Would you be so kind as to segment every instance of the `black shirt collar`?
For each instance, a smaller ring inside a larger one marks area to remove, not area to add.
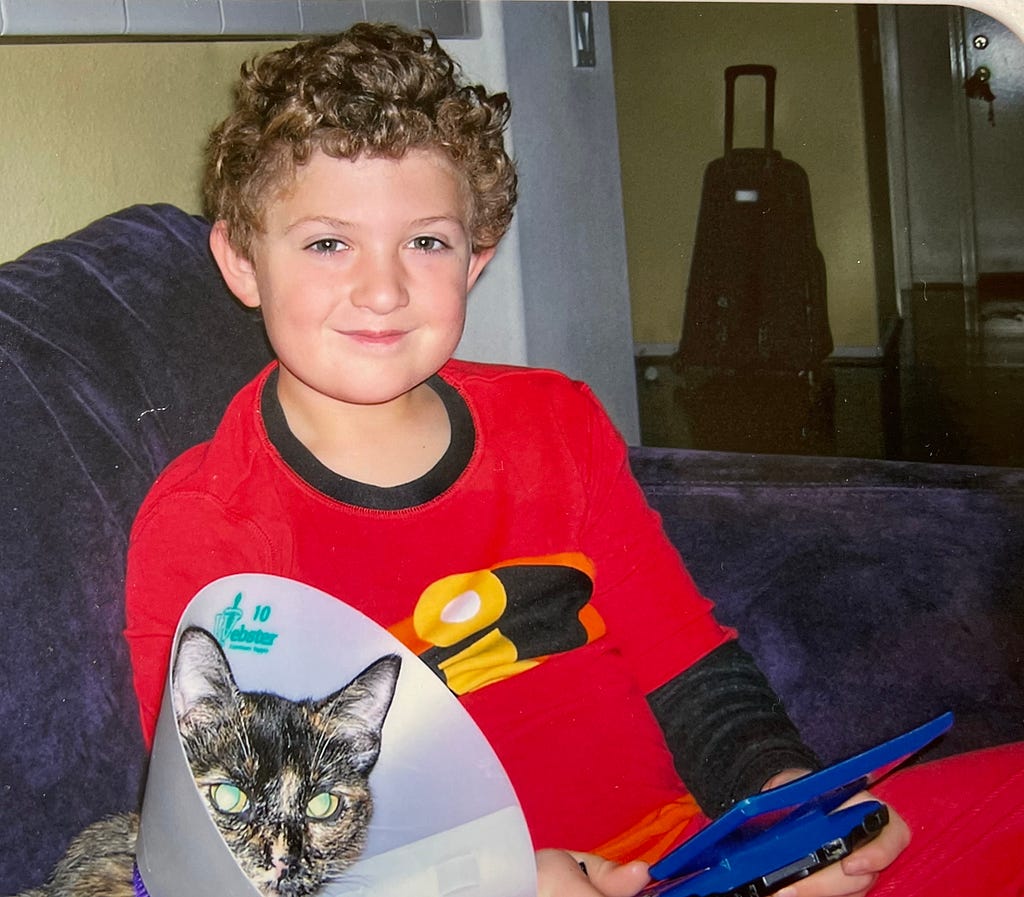
[[[278,372],[276,368],[265,381],[261,398],[261,411],[268,437],[287,465],[309,485],[332,499],[351,505],[376,510],[391,511],[412,508],[426,503],[441,495],[456,482],[470,461],[475,447],[475,430],[471,414],[464,400],[457,390],[436,374],[426,381],[443,402],[450,421],[451,439],[448,449],[434,467],[416,480],[393,487],[383,487],[362,483],[339,475],[322,464],[295,436],[289,428],[277,394]]]

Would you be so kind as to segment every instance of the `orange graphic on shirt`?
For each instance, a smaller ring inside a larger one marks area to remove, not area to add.
[[[594,571],[592,562],[582,553],[562,553],[546,556],[514,559],[484,570],[454,574],[434,582],[421,593],[412,615],[389,630],[427,663],[456,694],[464,694],[531,669],[552,655],[584,646],[605,634],[604,622],[590,603],[593,593]]]

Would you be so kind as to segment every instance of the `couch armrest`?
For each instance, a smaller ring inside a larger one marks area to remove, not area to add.
[[[209,255],[206,223],[169,206],[140,206],[106,217],[68,238],[41,246],[0,268],[0,415],[6,427],[0,453],[2,487],[0,587],[4,624],[0,629],[0,789],[3,795],[5,848],[0,854],[0,881],[11,890],[43,879],[74,833],[103,814],[136,806],[145,760],[123,639],[123,571],[128,529],[140,502],[162,466],[188,446],[209,437],[231,395],[268,360],[260,324],[229,296]]]
[[[777,688],[807,741],[826,759],[842,757],[949,709],[958,716],[953,731],[929,756],[1020,739],[1024,731],[1024,470],[845,459],[737,454],[647,448],[632,450],[634,471],[701,589],[716,603],[720,619],[740,630],[742,640]]]

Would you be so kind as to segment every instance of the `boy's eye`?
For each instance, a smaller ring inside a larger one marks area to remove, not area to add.
[[[216,809],[226,814],[237,815],[245,811],[249,803],[247,794],[236,786],[230,783],[219,783],[211,786],[209,790],[210,800]]]
[[[340,240],[335,238],[323,238],[312,243],[308,248],[317,253],[327,255],[336,253],[346,248],[344,243]]]
[[[439,238],[430,236],[417,236],[412,240],[410,245],[415,249],[427,252],[435,252],[447,248],[447,244]]]

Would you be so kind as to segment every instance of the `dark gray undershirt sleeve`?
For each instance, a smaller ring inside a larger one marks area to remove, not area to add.
[[[705,813],[716,818],[737,801],[759,791],[770,777],[787,768],[819,769],[822,763],[803,742],[778,697],[750,655],[734,641],[725,644],[647,696],[648,702],[667,739],[678,773]]]

